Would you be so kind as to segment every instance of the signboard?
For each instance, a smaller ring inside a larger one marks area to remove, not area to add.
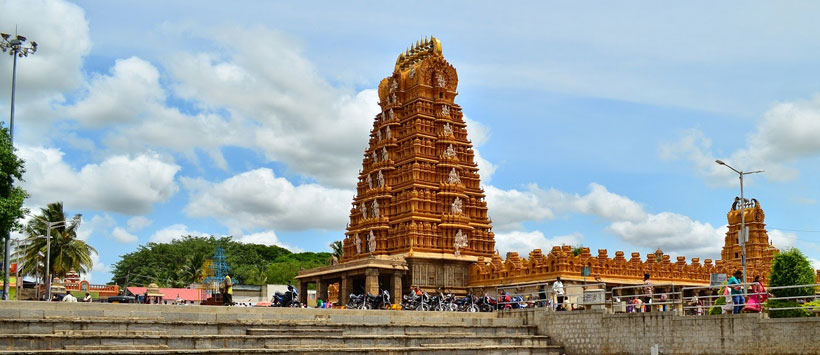
[[[589,266],[585,266],[581,268],[581,276],[583,276],[585,277],[590,275],[590,268]]]
[[[712,286],[716,286],[721,285],[727,281],[727,274],[717,273],[712,273],[710,276],[710,285]]]
[[[583,299],[581,304],[604,304],[605,298],[605,290],[591,290],[589,291],[585,291],[583,295]]]

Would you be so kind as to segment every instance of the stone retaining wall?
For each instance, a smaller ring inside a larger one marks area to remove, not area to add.
[[[670,312],[662,313],[605,314],[601,311],[552,312],[542,309],[507,311],[498,314],[503,318],[525,318],[525,324],[538,326],[539,334],[550,336],[555,343],[563,346],[567,354],[651,354],[651,348],[657,344],[661,354],[820,354],[820,318],[765,319],[756,314],[705,316],[677,316]]]

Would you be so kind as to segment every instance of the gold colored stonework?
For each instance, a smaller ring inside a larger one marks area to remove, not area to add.
[[[639,253],[632,252],[630,259],[626,259],[623,251],[616,251],[614,258],[610,258],[606,249],[598,249],[598,256],[591,255],[589,248],[582,248],[580,255],[574,256],[570,246],[554,246],[547,255],[542,254],[541,249],[536,249],[529,253],[529,258],[522,258],[515,252],[508,253],[505,261],[496,253],[489,260],[481,259],[470,267],[470,286],[479,287],[532,283],[553,280],[559,276],[566,280],[581,280],[581,269],[586,266],[590,267],[589,279],[596,279],[609,284],[641,284],[644,273],[648,273],[655,283],[672,283],[680,285],[709,285],[711,273],[721,273],[730,275],[736,270],[742,269],[737,233],[740,229],[740,211],[744,211],[746,224],[749,229],[749,241],[746,246],[747,254],[747,273],[750,280],[759,275],[766,282],[774,255],[778,250],[770,244],[764,222],[765,215],[758,201],[754,200],[741,209],[736,202],[727,215],[729,229],[725,238],[720,260],[705,259],[701,265],[700,258],[693,258],[687,264],[685,256],[677,256],[674,262],[659,249],[654,253],[647,254],[644,261]]]
[[[454,103],[458,80],[456,69],[443,58],[441,42],[435,36],[418,42],[398,57],[393,75],[381,81],[378,90],[382,112],[375,117],[357,186],[357,193],[350,211],[350,222],[346,233],[343,262],[378,255],[422,256],[426,253],[453,256],[457,255],[471,261],[492,256],[495,244],[474,153],[460,106]]]

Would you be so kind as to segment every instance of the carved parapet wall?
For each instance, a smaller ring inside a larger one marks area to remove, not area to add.
[[[645,260],[641,260],[638,253],[632,253],[632,259],[626,260],[623,251],[616,251],[614,259],[609,257],[606,249],[599,249],[597,255],[591,255],[588,248],[582,248],[579,255],[573,255],[571,246],[554,246],[548,255],[543,255],[541,249],[536,249],[529,253],[528,258],[522,258],[515,252],[508,253],[505,261],[497,254],[488,260],[482,258],[470,267],[470,286],[474,287],[519,284],[551,280],[559,276],[565,279],[580,279],[582,268],[586,266],[590,268],[589,280],[599,278],[605,282],[630,283],[641,283],[645,273],[650,274],[653,281],[657,283],[696,284],[709,284],[710,273],[728,273],[730,269],[720,261],[714,264],[711,259],[706,259],[702,265],[699,258],[692,258],[690,263],[686,262],[685,257],[678,256],[673,263],[670,256],[659,251],[648,255]]]

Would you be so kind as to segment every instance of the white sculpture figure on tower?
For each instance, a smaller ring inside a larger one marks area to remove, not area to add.
[[[397,103],[397,98],[394,92],[392,95],[391,93],[391,98],[393,104]]]
[[[378,162],[378,158],[375,149],[372,153],[372,158],[374,163]]]
[[[384,175],[383,175],[381,170],[379,170],[377,176],[377,182],[379,187],[383,187],[385,183]]]
[[[387,139],[391,138],[391,131],[389,126],[388,125],[385,129],[386,137]]]
[[[394,113],[392,107],[390,110],[389,108],[388,115],[390,120],[393,120],[394,118]]]
[[[442,116],[449,116],[450,112],[449,110],[449,106],[445,105],[443,105],[441,109],[441,112]]]
[[[459,175],[455,168],[452,168],[449,174],[448,181],[448,183],[453,184],[460,184],[461,182]]]
[[[371,189],[373,188],[372,183],[373,182],[370,174],[368,174],[366,179],[367,185],[368,183],[368,188]]]
[[[452,127],[448,124],[450,123],[445,123],[444,127],[443,128],[443,132],[445,135],[446,136],[453,136],[453,132]]]
[[[410,71],[409,73],[409,77],[412,79],[414,78],[416,71],[415,66],[413,66]]]
[[[376,134],[377,136],[377,140],[380,141],[382,140],[382,134],[380,129],[379,129]]]
[[[459,197],[456,197],[456,198],[451,207],[451,213],[455,215],[458,215],[462,214],[462,202]]]
[[[362,213],[362,217],[363,219],[367,219],[367,210],[366,205],[363,201],[360,208]]]
[[[386,147],[383,147],[382,154],[382,160],[384,161],[388,161],[389,159],[388,151],[387,151]]]
[[[446,158],[452,158],[456,157],[456,153],[452,144],[450,144],[446,150],[445,149],[444,156]]]
[[[375,251],[376,249],[376,238],[372,231],[371,230],[368,236],[368,243],[369,249],[371,253]]]
[[[454,242],[455,256],[460,256],[460,249],[462,248],[466,248],[468,245],[468,239],[466,235],[462,233],[463,232],[460,228],[454,238]]]
[[[445,87],[446,85],[446,80],[443,74],[439,73],[437,79],[437,86],[441,87]]]
[[[377,200],[374,200],[372,205],[373,215],[376,218],[378,218],[380,214],[379,207]]]
[[[398,89],[398,83],[394,78],[391,83],[390,90],[391,93],[397,89]]]
[[[358,233],[356,233],[354,242],[356,249],[356,253],[359,254],[361,253],[361,239]]]

